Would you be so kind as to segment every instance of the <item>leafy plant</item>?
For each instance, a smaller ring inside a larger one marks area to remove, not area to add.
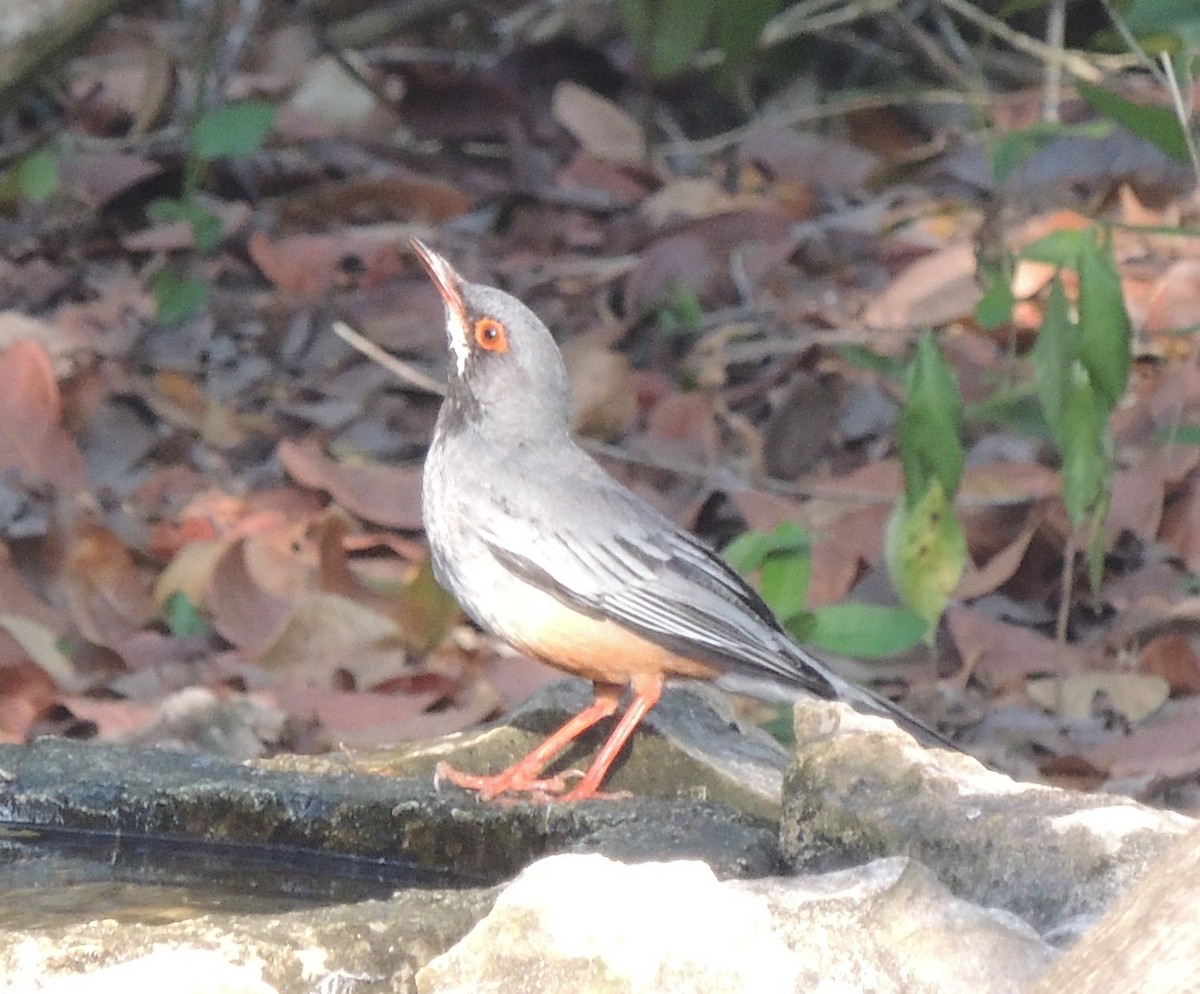
[[[202,204],[198,196],[205,173],[212,164],[222,159],[235,160],[247,158],[260,149],[274,122],[276,109],[262,101],[248,100],[218,108],[205,114],[198,119],[190,132],[182,188],[178,198],[160,198],[149,204],[150,217],[163,222],[185,221],[192,228],[194,248],[201,253],[211,253],[219,245],[223,234],[221,219]],[[207,300],[208,288],[204,282],[194,277],[182,275],[170,265],[160,271],[153,285],[159,320],[168,324],[181,322],[196,312]]]
[[[737,72],[754,50],[763,28],[781,5],[780,0],[744,0],[738,3],[729,3],[718,0],[620,0],[619,7],[626,29],[637,50],[642,65],[651,79],[664,80],[677,75],[689,67],[705,45],[711,41],[722,53],[722,72],[729,76]]]
[[[865,658],[885,657],[908,649],[924,635],[926,628],[924,621],[905,608],[856,603],[846,603],[808,610],[805,605],[812,567],[811,536],[796,522],[781,522],[773,532],[749,531],[731,542],[724,550],[725,558],[743,574],[758,573],[760,594],[787,630],[800,641],[831,652]]]
[[[907,607],[923,621],[926,633],[933,630],[961,577],[967,554],[965,538],[952,508],[963,470],[965,454],[960,438],[963,410],[954,374],[928,331],[921,338],[908,372],[905,403],[898,422],[898,447],[904,474],[904,490],[888,521],[885,557],[894,586]]]
[[[1131,345],[1132,327],[1125,306],[1118,272],[1106,236],[1097,229],[1058,232],[1029,246],[1021,255],[1056,266],[1032,358],[1036,392],[1052,438],[1061,454],[1064,502],[1073,528],[1088,527],[1087,557],[1088,573],[1093,589],[1099,588],[1105,551],[1103,526],[1111,494],[1113,459],[1109,417],[1124,393],[1132,361]],[[1078,294],[1074,311],[1067,297],[1060,273],[1066,268],[1078,274]],[[1065,614],[1060,616],[1060,632],[1065,631]]]

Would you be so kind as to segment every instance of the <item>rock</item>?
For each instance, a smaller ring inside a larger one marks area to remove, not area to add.
[[[759,728],[742,726],[733,715],[728,695],[705,685],[683,683],[670,685],[615,764],[603,789],[644,797],[677,799],[682,796],[725,804],[749,815],[777,821],[787,750]],[[545,737],[592,701],[591,684],[581,680],[567,680],[547,685],[501,721],[485,729],[452,735],[430,742],[401,743],[393,747],[320,757],[281,757],[258,764],[267,768],[301,768],[312,771],[343,769],[431,779],[437,763],[444,761],[469,772],[495,773],[523,757]],[[603,741],[609,725],[587,732],[554,768],[583,768]]]
[[[0,930],[0,994],[104,994],[111,992],[219,992],[223,994],[309,994],[316,989],[352,991],[351,978],[372,981],[364,990],[413,991],[415,970],[460,938],[487,909],[496,895],[491,891],[446,892],[410,890],[388,901],[371,901],[297,911],[279,915],[218,913],[172,923],[120,922],[107,917],[62,927]]]
[[[827,992],[864,990],[910,994],[997,994],[1022,991],[1053,960],[1053,951],[1013,915],[976,908],[950,895],[927,871],[908,860],[893,859],[816,877],[719,882],[708,867],[694,861],[626,866],[598,856],[556,856],[530,866],[498,898],[491,912],[459,943],[416,974],[419,994],[501,991],[511,994],[589,991],[654,992]]]
[[[192,838],[261,845],[261,857],[289,848],[352,855],[410,866],[412,881],[487,884],[508,878],[539,856],[562,851],[598,851],[628,859],[701,858],[724,875],[760,875],[777,872],[779,864],[776,823],[716,803],[687,799],[636,798],[621,804],[600,800],[560,806],[484,803],[456,788],[436,789],[431,778],[401,778],[318,765],[323,774],[248,766],[193,754],[42,739],[26,747],[0,746],[0,820],[92,832]]]
[[[853,866],[882,856],[905,855],[924,863],[953,893],[977,903],[1009,909],[1042,931],[1069,926],[1078,916],[1097,916],[1144,873],[1149,863],[1195,823],[1191,818],[1139,805],[1128,798],[1080,793],[1018,782],[987,769],[969,756],[947,750],[922,748],[890,721],[858,713],[839,703],[811,702],[796,707],[797,753],[785,778],[781,844],[790,866],[809,871]]]
[[[1039,981],[1030,994],[1106,994],[1115,990],[1128,994],[1186,994],[1200,988],[1200,900],[1200,829],[1194,829],[1151,866],[1141,880]]]

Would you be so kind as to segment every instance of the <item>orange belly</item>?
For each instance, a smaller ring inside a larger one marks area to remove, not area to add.
[[[527,584],[519,582],[511,585],[501,595],[507,602],[505,631],[498,632],[516,647],[555,667],[600,683],[624,685],[637,675],[677,676],[713,680],[724,672],[719,667],[674,653],[613,622],[598,619],[579,613],[553,597]]]

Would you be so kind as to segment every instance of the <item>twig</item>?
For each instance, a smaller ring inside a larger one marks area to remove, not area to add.
[[[341,321],[333,321],[332,330],[348,344],[392,373],[404,382],[425,392],[440,396],[445,396],[446,386],[402,360],[392,355]]]
[[[1063,89],[1063,62],[1055,60],[1047,63],[1045,73],[1045,88],[1043,96],[1043,118],[1044,122],[1059,123]],[[1065,52],[1065,0],[1053,0],[1047,9],[1046,43],[1059,53]]]
[[[1083,53],[1066,49],[1058,50],[1037,39],[1013,29],[998,19],[985,14],[967,0],[937,0],[944,6],[986,32],[995,36],[1013,48],[1048,64],[1059,64],[1079,78],[1089,82],[1098,82],[1101,78],[1101,72]]]

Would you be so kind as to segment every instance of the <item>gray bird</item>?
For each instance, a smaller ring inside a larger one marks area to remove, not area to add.
[[[672,676],[715,681],[741,689],[786,685],[825,699],[841,699],[891,717],[927,739],[946,741],[886,700],[843,680],[791,639],[756,592],[714,552],[605,473],[569,436],[570,390],[561,352],[544,323],[518,299],[496,288],[465,281],[445,259],[414,238],[413,245],[444,301],[451,364],[448,387],[425,463],[422,509],[435,575],[476,623],[524,653],[593,682],[596,700],[519,762],[495,776],[473,776],[442,765],[439,775],[488,799],[506,792],[529,791],[543,799],[578,800],[595,795],[614,759]],[[587,728],[618,711],[627,685],[633,698],[584,775],[569,791],[561,777],[542,776],[554,757]]]

